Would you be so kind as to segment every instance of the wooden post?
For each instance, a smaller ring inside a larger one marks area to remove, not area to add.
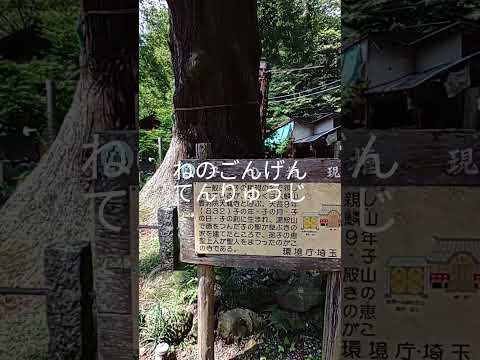
[[[332,272],[327,274],[325,309],[322,350],[322,360],[336,360],[340,359],[340,353],[341,335],[340,331],[341,311],[342,281],[341,272]],[[334,157],[339,159],[341,150],[341,141],[336,141],[334,144]]]
[[[133,185],[129,187],[129,203],[130,207],[129,211],[130,221],[130,244],[131,284],[131,307],[133,316],[132,317],[132,324],[133,334],[132,338],[133,342],[132,347],[135,358],[138,358],[139,340],[139,317],[134,315],[139,314],[139,230],[138,232],[139,220],[138,216],[139,210],[139,185]]]
[[[48,139],[48,144],[52,144],[56,136],[56,131],[55,108],[56,99],[55,84],[54,80],[50,79],[47,79],[46,82],[47,106],[47,117]]]
[[[197,338],[198,344],[198,360],[214,360],[214,300],[215,302],[214,292],[215,280],[214,267],[209,265],[198,265],[198,277],[199,281],[198,298],[198,334]],[[207,143],[196,144],[196,158],[203,160],[209,158],[211,155],[211,144]]]
[[[269,65],[266,61],[262,60],[259,67],[259,80],[261,101],[260,102],[260,116],[262,132],[262,139],[264,140],[266,137],[266,119],[268,106],[268,102],[269,84],[271,75],[269,71]]]
[[[138,336],[137,332],[138,304],[138,192],[136,160],[138,155],[138,132],[133,130],[122,130],[118,131],[101,131],[95,134],[98,138],[98,147],[102,148],[97,165],[97,177],[94,184],[93,202],[95,207],[95,237],[92,242],[92,251],[95,301],[95,324],[97,332],[97,359],[104,359],[129,360],[133,358],[138,358]],[[104,163],[111,161],[103,154],[114,151],[125,160],[120,163],[131,171],[122,173],[118,176],[112,176],[104,172]],[[108,193],[114,191],[118,193],[102,206],[106,195],[98,196],[95,195]],[[116,142],[122,142],[124,146],[112,146]]]
[[[336,360],[340,359],[340,353],[341,335],[340,331],[341,309],[341,293],[342,289],[341,272],[332,272],[327,274],[325,311],[323,335],[322,352],[322,360]]]

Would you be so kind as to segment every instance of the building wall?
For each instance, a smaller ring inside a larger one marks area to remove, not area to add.
[[[334,127],[334,122],[332,118],[324,121],[318,122],[320,123],[315,124],[313,134],[319,134],[331,129]]]
[[[313,135],[313,126],[311,125],[305,125],[298,122],[294,123],[293,133],[293,137],[294,141]]]
[[[453,34],[446,34],[446,36],[436,37],[431,40],[427,40],[418,45],[417,49],[416,70],[418,72],[422,72],[431,68],[437,65],[448,63],[462,58],[462,35],[458,32]]]
[[[371,87],[392,81],[414,72],[415,66],[414,54],[411,49],[403,46],[393,44],[387,39],[372,39],[369,41],[368,52],[367,75]]]

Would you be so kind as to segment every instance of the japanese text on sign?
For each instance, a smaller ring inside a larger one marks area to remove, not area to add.
[[[194,184],[195,251],[200,254],[220,254],[274,256],[332,258],[340,258],[341,224],[340,201],[340,183],[309,183],[300,185],[285,183],[270,184],[266,183],[229,183],[227,188],[223,183],[199,183]]]

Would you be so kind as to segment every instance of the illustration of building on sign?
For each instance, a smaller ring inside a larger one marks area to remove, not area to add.
[[[318,225],[319,223],[318,219],[319,219],[318,213],[314,212],[307,212],[303,213],[303,230],[306,231],[315,231],[319,229]]]
[[[323,204],[321,210],[319,214],[320,215],[319,224],[322,227],[333,227],[338,228],[341,224],[341,220],[340,205]]]
[[[480,238],[445,238],[433,237],[433,245],[431,254],[426,257],[391,257],[387,263],[387,297],[404,295],[425,297],[428,291],[432,294],[443,292],[444,293],[463,294],[476,293],[480,288]]]
[[[443,290],[448,293],[469,293],[476,292],[480,286],[480,239],[458,239],[434,238],[434,242],[432,254],[428,259],[430,275],[430,286],[432,290]]]

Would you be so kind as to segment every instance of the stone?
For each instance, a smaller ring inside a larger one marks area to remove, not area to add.
[[[309,311],[309,310],[322,304],[324,300],[324,292],[321,287],[321,283],[316,279],[305,275],[294,281],[289,284],[281,285],[275,292],[275,300],[279,307],[283,309],[303,313]]]
[[[252,334],[264,325],[264,322],[262,318],[254,312],[247,309],[238,308],[227,311],[220,314],[218,319],[217,334],[228,342],[242,338],[243,338]]]
[[[154,360],[165,360],[165,358],[169,350],[169,345],[166,343],[160,343],[155,347],[154,354]]]
[[[271,278],[261,271],[239,269],[235,269],[226,282],[222,284],[222,288],[223,292],[222,296],[225,303],[229,308],[234,308],[238,307],[243,308],[248,308],[257,311],[269,306],[275,302],[274,293],[271,288],[275,285]]]
[[[306,322],[307,322],[316,329],[316,330],[321,331],[323,330],[324,314],[324,308],[323,306],[319,306],[310,310],[306,313],[302,314],[302,315]]]
[[[68,248],[62,244],[52,244],[45,249],[45,264],[46,286],[49,290],[47,297],[47,312],[49,332],[48,358],[53,360],[68,359],[76,360],[81,358],[82,353],[92,356],[95,339],[93,324],[93,300],[89,294],[93,287],[92,279],[91,256],[90,248],[87,244],[75,242]]]
[[[178,217],[176,208],[169,208],[165,209],[159,208],[157,213],[158,217],[159,247],[161,270],[166,271],[176,270],[178,264],[179,254],[178,231]]]

